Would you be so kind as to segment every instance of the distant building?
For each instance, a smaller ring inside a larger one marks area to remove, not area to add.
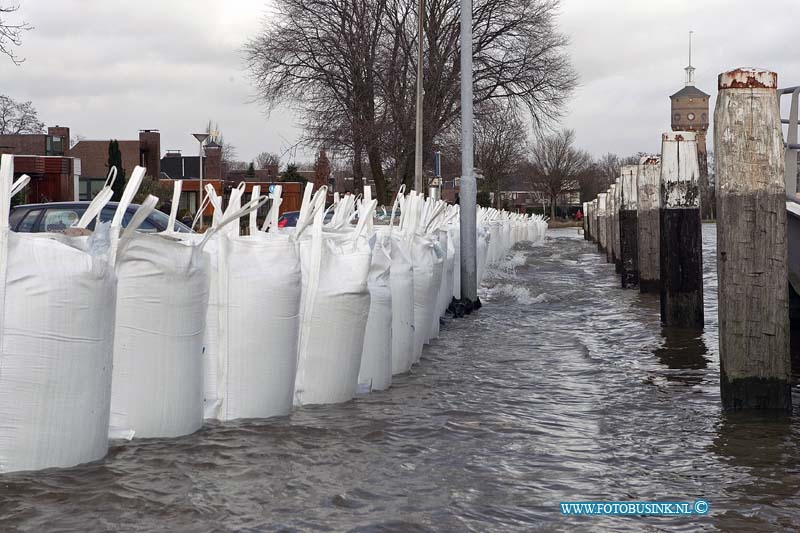
[[[715,208],[714,193],[709,181],[707,154],[707,132],[709,125],[709,95],[694,86],[694,68],[691,63],[691,43],[690,41],[689,58],[689,65],[685,67],[686,77],[685,87],[670,96],[671,108],[671,127],[673,131],[691,131],[696,133],[699,171],[700,169],[699,183],[701,206],[701,216],[705,219],[715,218]]]
[[[103,187],[109,171],[108,164],[108,150],[111,139],[81,140],[69,150],[69,155],[81,159],[80,200],[90,200]],[[146,129],[139,131],[139,138],[135,140],[117,139],[122,158],[122,163],[127,178],[136,165],[146,167],[148,176],[156,177],[160,176],[160,134],[158,130]]]
[[[81,175],[81,160],[75,158],[69,153],[70,131],[68,127],[48,127],[47,133],[35,134],[0,134],[0,154],[14,154],[14,178],[27,174],[32,178],[24,193],[27,203],[37,203],[55,201],[75,201],[78,188],[78,181]]]

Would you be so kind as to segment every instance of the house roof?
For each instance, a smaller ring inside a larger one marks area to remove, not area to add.
[[[670,98],[691,97],[709,97],[709,95],[692,85],[687,85],[677,92],[670,96]]]

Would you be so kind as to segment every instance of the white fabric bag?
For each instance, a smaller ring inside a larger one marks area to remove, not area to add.
[[[209,307],[209,324],[213,324],[213,346],[208,346],[205,395],[206,417],[222,420],[284,416],[291,412],[296,366],[300,293],[300,272],[298,255],[292,236],[284,233],[259,231],[255,223],[255,213],[267,198],[258,199],[260,188],[255,186],[252,195],[255,200],[240,209],[242,187],[233,190],[227,209],[223,212],[221,203],[211,188],[210,197],[220,226],[230,219],[250,213],[249,235],[240,235],[237,223],[219,232],[210,251],[212,264],[212,291],[215,305]],[[265,229],[276,223],[280,197],[280,188],[272,195],[273,207],[265,222]]]
[[[0,164],[0,299],[2,314],[0,321],[0,472],[71,466],[100,459],[107,454],[114,322],[115,278],[110,262],[109,226],[100,223],[90,238],[50,233],[14,233],[9,231],[10,190],[13,173],[13,155],[3,155]]]
[[[375,242],[372,252],[372,260],[368,280],[370,303],[368,318],[366,327],[358,381],[359,389],[374,390],[384,390],[390,388],[392,372],[392,295],[390,277],[392,261],[390,255],[392,240],[388,231],[378,230],[375,236]]]
[[[303,291],[297,377],[295,388],[295,404],[300,405],[336,403],[350,400],[354,396],[357,385],[370,302],[369,292],[367,284],[372,253],[364,231],[367,219],[371,219],[375,204],[374,200],[361,210],[357,228],[342,234],[323,233],[324,209],[316,208],[311,238],[300,241],[300,253]],[[324,206],[324,194],[321,198]]]
[[[167,230],[160,234],[135,233],[129,238],[121,237],[117,256],[116,268],[118,280],[111,418],[111,436],[174,437],[192,433],[201,427],[203,422],[203,345],[209,290],[209,265],[203,249],[216,232],[229,223],[238,222],[238,216],[232,216],[214,226],[201,236],[174,232],[176,210],[182,183],[177,181],[173,196],[173,206]],[[136,167],[112,222],[112,237],[144,176],[144,169]]]
[[[405,187],[401,186],[390,217],[391,255],[392,260],[390,277],[392,312],[392,375],[409,372],[413,364],[415,351],[414,308],[414,290],[413,267],[410,242],[400,228],[394,228],[394,215],[400,205],[401,198]]]
[[[365,234],[370,241],[374,241],[372,248],[372,257],[368,280],[368,288],[370,296],[370,308],[366,327],[358,381],[358,390],[385,390],[390,387],[392,374],[392,324],[391,257],[392,241],[390,227],[381,228],[376,231],[371,216],[366,222]],[[370,186],[364,186],[364,204],[369,204],[372,199]]]

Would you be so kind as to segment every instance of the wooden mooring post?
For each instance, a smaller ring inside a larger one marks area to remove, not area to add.
[[[619,214],[622,204],[622,198],[621,194],[622,188],[621,181],[621,177],[617,177],[615,181],[614,193],[613,220],[614,247],[613,254],[616,273],[621,273],[622,269],[621,254],[620,229],[619,222]]]
[[[583,235],[585,240],[590,240],[589,231],[589,220],[588,213],[589,209],[588,206],[588,202],[582,202],[582,219]]]
[[[637,211],[638,199],[637,179],[638,165],[623,165],[621,172],[620,190],[621,202],[619,213],[621,282],[622,288],[632,288],[638,286],[639,281],[638,252],[638,236]]]
[[[606,254],[607,244],[607,222],[606,218],[607,208],[607,192],[598,193],[597,200],[597,239],[598,251],[603,254]]]
[[[661,167],[660,156],[645,156],[640,159],[637,184],[638,192],[638,247],[639,287],[641,293],[660,293],[660,229],[659,209],[660,171]]]
[[[598,200],[596,198],[589,203],[590,215],[590,238],[592,242],[597,242],[597,206]]]
[[[786,207],[784,175],[784,149],[777,91],[777,74],[755,69],[738,69],[720,75],[718,81],[719,90],[714,117],[714,131],[717,192],[717,239],[721,389],[723,409],[774,409],[791,410],[791,364],[789,336]]]
[[[699,170],[695,132],[670,132],[662,135],[661,171],[660,176],[660,266],[661,286],[660,293],[661,321],[664,326],[701,329],[704,325],[703,302],[702,247],[699,189]]]
[[[607,207],[606,214],[606,237],[607,241],[606,246],[606,259],[608,263],[615,264],[616,258],[614,255],[614,233],[615,235],[614,228],[615,219],[614,215],[615,207],[614,202],[616,185],[612,184],[608,190],[606,198],[606,203]]]

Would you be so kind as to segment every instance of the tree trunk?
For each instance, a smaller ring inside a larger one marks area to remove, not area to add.
[[[550,201],[550,216],[551,220],[555,221],[556,217],[556,207],[557,195],[555,195],[551,194]]]
[[[378,201],[378,205],[385,205],[388,203],[386,182],[382,166],[382,160],[379,147],[374,142],[368,142],[368,158],[371,172],[375,186],[375,197]]]

